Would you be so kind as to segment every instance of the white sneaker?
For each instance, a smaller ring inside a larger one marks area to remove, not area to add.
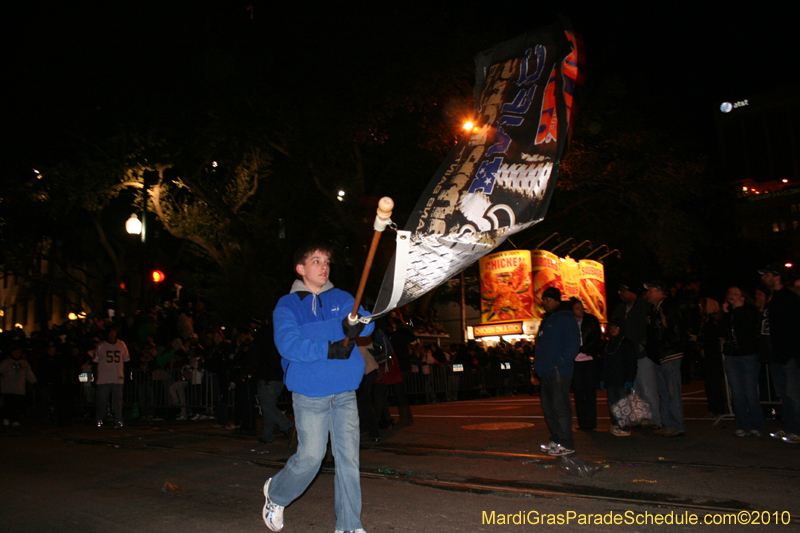
[[[540,445],[541,451],[546,452],[558,446],[558,444],[553,441],[549,442],[551,443],[545,445],[545,444]]]
[[[271,531],[278,532],[282,530],[283,526],[283,517],[284,507],[274,503],[270,500],[269,493],[269,488],[272,478],[269,478],[264,486],[263,491],[266,500],[263,508],[262,515],[264,521],[266,525]]]
[[[782,439],[785,442],[792,444],[800,444],[800,436],[796,434],[790,433],[785,435]],[[18,425],[16,422],[13,424]]]
[[[556,447],[552,448],[547,451],[548,455],[555,456],[562,456],[569,455],[575,453],[575,451],[567,448],[561,445],[557,444]]]
[[[734,434],[735,436],[740,437],[745,437],[749,434],[745,431],[740,429],[737,429]]]
[[[193,421],[196,421],[201,419],[201,415],[199,413],[195,413],[190,419]]]
[[[175,421],[186,421],[187,419],[187,417],[183,415],[176,417]]]
[[[769,433],[772,438],[783,439],[786,435],[786,434],[783,430],[779,430],[779,431],[773,433]]]
[[[97,419],[96,424],[98,428],[103,426],[103,420],[98,420]]]
[[[615,436],[622,437],[631,435],[631,431],[623,429],[617,426],[612,426],[610,430],[610,433]]]
[[[364,529],[360,528],[355,530],[351,530],[345,531],[336,529],[335,532],[336,533],[367,533]]]
[[[761,437],[762,435],[762,433],[758,430],[754,430],[756,429],[749,431],[749,435],[755,437]]]

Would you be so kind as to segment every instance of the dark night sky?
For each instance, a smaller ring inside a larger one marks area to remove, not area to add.
[[[318,74],[384,65],[403,65],[404,75],[414,76],[408,59],[419,60],[424,53],[443,54],[462,64],[466,80],[473,80],[471,58],[482,49],[529,29],[551,23],[558,12],[568,16],[584,42],[586,83],[608,74],[618,75],[652,101],[653,119],[663,121],[664,128],[701,139],[713,128],[713,114],[721,101],[748,98],[773,86],[798,83],[795,55],[799,46],[787,12],[758,6],[747,9],[699,7],[699,3],[636,4],[627,2],[590,2],[558,4],[548,8],[533,2],[458,2],[454,8],[441,3],[402,3],[389,8],[358,10],[348,4],[311,9],[310,4],[277,7],[275,2],[159,2],[22,4],[6,13],[6,83],[13,93],[3,110],[4,122],[11,133],[13,157],[29,165],[57,149],[63,134],[71,129],[76,114],[110,103],[106,100],[123,85],[125,97],[180,89],[183,85],[212,84],[247,71],[249,64],[259,63],[262,77],[277,85],[330,86]],[[189,80],[200,70],[208,75]],[[270,83],[265,83],[264,95],[270,95]],[[252,20],[247,5],[253,5]]]

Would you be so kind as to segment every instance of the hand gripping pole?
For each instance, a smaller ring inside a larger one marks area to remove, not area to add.
[[[364,267],[352,311],[347,317],[349,324],[354,325],[358,320],[358,311],[368,277],[381,235],[384,230],[391,222],[391,216],[394,205],[393,200],[388,197],[383,197],[379,200],[377,214],[373,226],[375,230],[367,258]],[[345,339],[345,347],[348,343],[349,339]]]

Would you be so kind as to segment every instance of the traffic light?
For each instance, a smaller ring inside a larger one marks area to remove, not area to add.
[[[158,270],[153,270],[151,274],[151,276],[153,283],[158,284],[163,281],[164,281],[165,277],[165,275],[162,271]]]

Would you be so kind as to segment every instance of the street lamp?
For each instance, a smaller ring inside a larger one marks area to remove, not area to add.
[[[137,215],[133,213],[126,222],[125,227],[128,234],[133,235],[137,235],[141,234],[142,230],[142,224]]]

